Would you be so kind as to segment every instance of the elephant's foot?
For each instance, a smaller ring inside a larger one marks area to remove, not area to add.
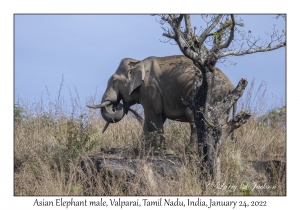
[[[162,136],[160,136],[160,137],[156,139],[155,150],[161,151],[165,151],[166,150],[166,146],[164,137]]]

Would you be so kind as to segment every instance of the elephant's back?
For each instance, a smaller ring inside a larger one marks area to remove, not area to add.
[[[163,111],[166,118],[173,119],[177,119],[181,121],[187,121],[185,114],[186,106],[181,103],[181,98],[193,98],[194,86],[197,77],[195,74],[195,66],[192,61],[184,56],[169,56],[160,58],[158,57],[154,57],[154,67],[158,81],[158,85],[162,96],[163,104]],[[212,105],[224,99],[227,94],[235,88],[230,80],[220,69],[216,68],[214,86],[210,104]]]
[[[193,89],[196,77],[195,76],[194,65],[192,61],[184,56],[171,56],[166,58],[157,59],[157,66],[159,73],[159,85],[161,89],[162,98],[163,104],[163,112],[165,116],[170,119],[183,121],[187,121],[185,114],[185,105],[182,104],[181,99],[182,98],[192,97]]]
[[[212,101],[209,103],[212,104],[212,105],[223,100],[234,88],[234,86],[230,79],[219,69],[217,68],[215,68],[215,78],[213,88],[213,96],[211,97]]]

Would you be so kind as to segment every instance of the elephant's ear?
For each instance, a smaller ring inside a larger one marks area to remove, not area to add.
[[[128,71],[129,77],[129,86],[130,84],[129,91],[129,95],[131,94],[133,90],[134,90],[141,85],[145,77],[145,73],[144,66],[143,62],[139,61],[137,62],[131,62],[127,65],[129,65],[129,73]]]

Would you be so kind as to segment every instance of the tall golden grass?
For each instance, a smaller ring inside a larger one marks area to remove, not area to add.
[[[112,177],[108,180],[103,178],[103,174],[90,171],[83,172],[80,162],[88,156],[97,154],[103,149],[119,148],[127,151],[127,155],[135,155],[143,150],[142,140],[142,127],[137,120],[128,115],[118,123],[110,125],[106,132],[102,135],[102,130],[105,124],[98,110],[90,110],[74,102],[70,113],[62,99],[47,104],[47,106],[42,103],[31,103],[27,101],[21,101],[19,106],[15,106],[14,133],[14,195],[115,195],[119,196],[124,195],[286,195],[286,189],[285,166],[274,167],[265,171],[265,162],[275,160],[285,163],[286,151],[286,129],[281,124],[263,124],[259,112],[260,106],[250,107],[257,99],[262,107],[265,91],[253,94],[253,83],[244,100],[238,104],[239,109],[250,108],[255,111],[249,121],[236,131],[237,142],[233,143],[229,138],[224,145],[221,154],[221,183],[216,183],[208,178],[204,178],[196,161],[191,160],[179,171],[176,179],[167,176],[158,178],[154,175],[150,177],[151,172],[146,165],[138,170],[135,178],[128,183],[124,180]],[[169,121],[165,125],[166,148],[173,150],[176,155],[184,158],[185,152],[185,147],[189,141],[190,133],[190,128],[188,124]]]

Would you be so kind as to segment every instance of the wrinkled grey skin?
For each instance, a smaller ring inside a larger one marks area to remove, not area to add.
[[[130,106],[137,104],[142,104],[144,111],[144,127],[143,125],[144,135],[154,131],[163,132],[163,125],[167,118],[173,120],[184,122],[189,122],[191,128],[190,149],[196,149],[197,136],[196,127],[193,114],[191,110],[181,102],[181,97],[185,98],[189,98],[193,97],[193,91],[195,80],[195,67],[191,60],[183,56],[170,56],[168,57],[149,57],[141,61],[128,58],[122,60],[116,72],[109,79],[106,90],[102,98],[101,104],[87,106],[91,108],[101,108],[104,119],[111,118],[115,115],[117,116],[108,122],[118,122],[128,111]],[[212,92],[213,96],[210,103],[212,106],[217,102],[221,101],[234,87],[232,83],[226,75],[220,70],[216,68],[214,87]],[[111,111],[112,107],[116,107],[123,100],[123,107],[122,111]],[[161,136],[159,144],[164,140]]]

